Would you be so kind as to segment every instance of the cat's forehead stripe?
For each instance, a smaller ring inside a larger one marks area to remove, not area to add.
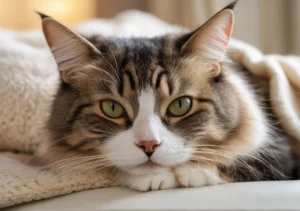
[[[131,72],[127,71],[125,71],[124,74],[127,75],[128,79],[129,78],[131,89],[134,90],[136,89],[136,83],[133,76]]]
[[[116,62],[112,60],[112,54],[117,59],[118,65],[118,70],[120,75],[125,75],[129,80],[132,90],[140,91],[148,87],[152,87],[156,89],[160,88],[161,83],[168,83],[163,85],[166,87],[167,85],[170,95],[172,92],[172,85],[167,71],[165,68],[165,62],[166,52],[171,52],[173,47],[165,40],[167,38],[155,38],[153,39],[132,39],[128,40],[116,39],[111,39],[111,42],[106,42],[104,47],[99,43],[95,45],[101,50],[106,52],[108,54],[103,54],[106,58],[111,60],[111,63]],[[124,87],[124,80],[122,80],[120,86],[118,88],[120,95],[123,95]],[[167,80],[161,80],[164,75],[166,74]],[[108,49],[112,49],[114,52],[109,53]]]

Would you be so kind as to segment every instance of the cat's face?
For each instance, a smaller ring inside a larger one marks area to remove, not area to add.
[[[224,89],[230,92],[231,87],[221,78],[217,78],[212,72],[217,71],[220,67],[216,65],[203,63],[197,68],[197,58],[185,58],[173,49],[173,44],[156,46],[156,42],[161,43],[169,38],[159,38],[151,41],[135,40],[124,47],[119,45],[110,47],[116,58],[117,64],[123,64],[116,67],[123,72],[117,76],[112,70],[109,77],[101,76],[101,78],[111,81],[108,92],[102,94],[96,93],[94,111],[98,115],[92,119],[82,117],[80,121],[92,121],[85,126],[89,131],[93,130],[102,135],[106,133],[107,137],[100,141],[99,150],[104,154],[117,166],[126,171],[140,173],[151,170],[149,161],[162,166],[174,166],[189,161],[201,140],[211,137],[219,138],[217,133],[223,129],[222,124],[227,121],[227,125],[234,124],[236,113],[231,111],[231,116],[227,115],[226,103],[216,97],[225,94]],[[218,106],[225,108],[224,117],[214,111]],[[233,95],[225,99],[234,103],[237,99]],[[173,53],[165,53],[162,61],[162,53],[169,50]],[[127,53],[122,52],[124,48],[128,49]],[[96,127],[95,121],[101,121]],[[236,107],[235,103],[231,108]],[[110,64],[114,64],[111,59]],[[103,46],[102,51],[105,51]]]
[[[212,161],[212,156],[200,150],[202,146],[208,146],[229,145],[226,141],[233,131],[238,130],[241,123],[242,107],[239,100],[238,94],[232,84],[234,79],[230,76],[230,70],[222,64],[232,29],[233,15],[231,10],[225,9],[196,31],[187,35],[165,36],[151,39],[135,38],[130,39],[108,38],[97,36],[86,39],[63,26],[51,18],[44,18],[43,27],[48,43],[58,64],[58,68],[61,73],[62,83],[54,103],[49,125],[55,139],[64,139],[58,143],[61,148],[80,153],[103,154],[110,164],[133,174],[144,174],[150,171],[155,171],[163,167],[172,167],[186,162],[205,161]]]

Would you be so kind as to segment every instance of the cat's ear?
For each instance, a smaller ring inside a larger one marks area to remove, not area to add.
[[[90,59],[101,54],[90,42],[80,35],[62,24],[54,19],[41,13],[37,13],[42,17],[42,26],[45,38],[50,48],[58,66],[58,69],[61,73],[62,78],[64,82],[69,83],[71,78],[81,65],[88,63]]]
[[[196,54],[200,56],[201,58],[210,60],[214,60],[219,62],[222,61],[226,52],[229,41],[231,36],[234,20],[234,16],[233,9],[236,3],[237,2],[233,2],[215,15],[203,25],[192,33],[189,39],[185,43],[182,47],[183,51]]]

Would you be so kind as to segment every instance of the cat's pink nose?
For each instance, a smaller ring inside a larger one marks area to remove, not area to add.
[[[139,141],[136,145],[144,150],[145,154],[149,157],[152,155],[156,147],[160,145],[160,143],[159,142],[155,140],[150,140],[152,141]]]

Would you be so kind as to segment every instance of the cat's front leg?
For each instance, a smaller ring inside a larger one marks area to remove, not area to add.
[[[119,181],[121,185],[128,187],[135,190],[142,191],[152,191],[157,190],[170,189],[179,187],[179,184],[173,172],[169,171],[165,171],[157,174],[149,174],[140,176],[128,174],[126,173],[121,173],[119,177]]]
[[[227,182],[223,179],[222,179],[216,166],[208,166],[196,164],[187,164],[176,167],[174,170],[175,175],[181,187],[195,187],[208,186],[226,183]]]

